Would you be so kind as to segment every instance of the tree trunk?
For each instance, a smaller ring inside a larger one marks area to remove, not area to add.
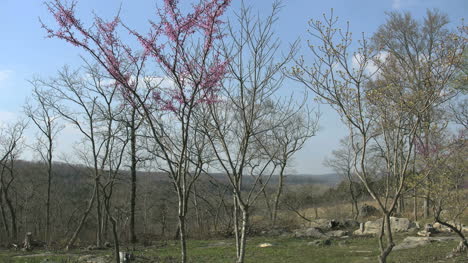
[[[109,223],[109,214],[110,213],[106,212],[104,217],[103,220],[103,236],[104,240],[108,240],[108,236],[109,230],[108,232],[109,226],[108,221]]]
[[[86,220],[93,206],[96,196],[96,188],[98,187],[95,183],[93,193],[91,198],[88,202],[88,206],[80,221],[80,222],[77,228],[70,239],[67,243],[66,248],[66,250],[69,250],[74,244],[81,230],[84,225],[84,223]]]
[[[32,250],[32,246],[31,244],[32,238],[32,234],[31,232],[27,232],[24,240],[22,245],[23,249],[26,249],[24,250],[28,251]]]
[[[52,139],[53,138],[49,137],[49,144],[47,170],[47,177],[48,175],[47,182],[47,186],[46,207],[46,224],[45,237],[45,241],[49,246],[51,237],[50,236],[50,207],[51,191],[52,171]]]
[[[181,249],[181,263],[186,263],[187,261],[186,245],[185,226],[185,216],[183,215],[179,215],[179,233]]]
[[[1,188],[0,189],[0,209],[2,217],[2,221],[4,226],[5,232],[8,238],[10,238],[10,234],[8,222],[6,218],[6,215],[3,203],[3,192]]]
[[[358,203],[356,196],[356,195],[354,192],[353,185],[353,181],[351,180],[351,176],[352,175],[348,174],[349,185],[349,189],[352,201],[353,212],[353,216],[354,220],[357,220],[359,216],[359,212]]]
[[[120,252],[119,248],[119,244],[117,226],[117,221],[111,216],[110,215],[110,220],[112,225],[112,229],[114,240],[114,246],[116,263],[120,263],[120,256],[119,252]]]
[[[397,213],[401,215],[402,211],[403,213],[402,201],[402,197],[400,196],[397,201]]]
[[[193,202],[195,210],[196,220],[197,222],[198,232],[200,235],[204,232],[203,230],[203,226],[200,214],[200,211],[198,203],[198,199],[197,194],[196,187],[194,184],[193,189],[194,192],[193,197]]]
[[[137,179],[136,177],[137,169],[136,146],[135,115],[135,111],[133,108],[132,112],[131,127],[130,126],[131,132],[130,136],[131,158],[131,189],[130,212],[130,242],[134,245],[137,241],[135,230],[135,218],[136,196]]]
[[[242,223],[240,231],[240,246],[239,253],[237,261],[237,263],[243,263],[244,261],[246,249],[246,241],[247,237],[246,235],[249,217],[249,212],[247,207],[241,207],[242,219]]]
[[[425,197],[424,196],[423,210],[424,214],[424,218],[427,219],[429,216],[429,193],[428,191]]]
[[[111,215],[110,210],[110,203],[109,205],[110,199],[110,195],[107,200],[105,200],[106,219],[106,221],[108,217],[111,222],[114,245],[114,252],[116,263],[120,263],[120,254],[119,241],[119,237],[117,229],[117,220]]]
[[[96,242],[96,247],[100,248],[101,246],[102,248],[102,211],[100,194],[99,187],[96,187],[96,198],[97,206],[96,204],[97,218],[97,223]],[[96,184],[99,185],[99,179],[98,177],[94,180],[96,180]]]
[[[384,218],[383,216],[381,231],[379,237],[379,249],[380,247],[379,263],[386,263],[388,255],[390,254],[392,250],[395,245],[393,241],[390,222],[390,213],[385,213]],[[386,244],[384,244],[383,238],[385,235],[387,239]]]
[[[415,187],[414,191],[413,208],[413,212],[414,220],[417,221],[418,219],[418,206],[417,195],[417,191]]]
[[[11,220],[10,219],[11,229],[11,235],[12,241],[16,242],[18,237],[17,234],[18,234],[17,223],[16,212],[11,201],[8,197],[4,189],[3,194],[4,192],[4,200],[5,200],[10,214]]]
[[[238,209],[239,207],[237,199],[235,195],[234,196],[233,217],[233,222],[234,232],[236,244],[236,257],[239,258],[240,256],[240,244],[239,225],[239,220]]]
[[[273,211],[272,216],[272,225],[274,226],[276,225],[277,213],[279,205],[279,201],[283,190],[284,178],[284,174],[285,166],[287,165],[282,165],[281,168],[279,176],[278,186],[274,201]]]

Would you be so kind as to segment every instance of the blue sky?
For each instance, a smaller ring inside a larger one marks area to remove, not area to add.
[[[27,80],[36,77],[50,77],[63,65],[79,66],[81,62],[79,49],[59,40],[45,38],[45,32],[40,28],[39,17],[47,24],[53,25],[51,18],[41,0],[0,0],[0,121],[12,120],[20,115],[21,108],[30,92],[31,86]],[[423,16],[427,8],[436,8],[447,14],[454,26],[460,24],[460,20],[468,14],[468,1],[464,0],[330,0],[326,1],[300,0],[283,0],[283,8],[275,30],[285,45],[299,37],[306,40],[307,20],[318,19],[332,8],[342,23],[349,21],[351,29],[355,35],[363,32],[370,36],[385,19],[385,11],[410,11],[417,19]],[[340,122],[339,117],[326,106],[321,106],[322,115],[319,134],[310,140],[305,147],[295,158],[293,172],[298,173],[325,173],[331,171],[322,165],[323,160],[338,144],[339,139],[346,135],[346,129]],[[120,1],[110,0],[79,0],[78,12],[85,22],[90,20],[92,10],[98,15],[109,18],[121,7],[121,16],[123,21],[132,28],[145,32],[148,18],[153,18],[156,5],[162,5],[162,0],[124,0]],[[267,14],[273,0],[263,0],[249,1],[245,0],[246,5],[252,5],[253,9],[261,15]],[[239,8],[241,2],[234,0],[227,17]],[[307,49],[300,52],[307,53]]]

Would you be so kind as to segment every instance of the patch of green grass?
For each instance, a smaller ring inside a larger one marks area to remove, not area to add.
[[[248,240],[248,244],[245,263],[283,263],[287,262],[304,263],[340,263],[344,262],[359,263],[377,262],[377,257],[379,253],[377,239],[373,237],[358,237],[345,240],[338,239],[332,240],[331,245],[318,247],[313,245],[308,245],[309,239],[261,237],[256,237]],[[189,240],[188,245],[188,258],[190,263],[235,263],[235,248],[233,240]],[[468,262],[468,258],[459,257],[452,259],[445,259],[446,255],[457,245],[458,241],[437,242],[421,247],[405,250],[393,251],[389,258],[389,262],[397,263],[410,262],[422,262],[426,263],[433,262]],[[68,252],[56,252],[49,256],[31,257],[14,257],[25,253],[17,251],[0,251],[0,263],[39,263],[46,260],[63,263],[78,263],[77,259],[83,255],[106,255],[110,261],[113,257],[112,250],[98,251],[81,251],[77,250]],[[135,253],[140,262],[149,262],[168,263],[179,262],[180,253],[178,241],[170,241],[166,245],[157,247],[139,247]],[[272,243],[273,247],[260,248],[256,246],[261,243]],[[397,243],[404,237],[398,234],[396,237]],[[39,250],[33,253],[41,253]]]

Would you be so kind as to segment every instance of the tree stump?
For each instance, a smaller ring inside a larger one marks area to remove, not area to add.
[[[31,232],[27,232],[25,238],[23,242],[23,249],[24,251],[28,251],[32,250],[32,246],[31,244],[32,238],[32,234]]]

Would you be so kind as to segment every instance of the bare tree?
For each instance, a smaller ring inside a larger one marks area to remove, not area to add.
[[[447,16],[436,11],[428,10],[423,23],[416,22],[409,13],[402,14],[397,12],[389,13],[387,22],[379,28],[373,38],[374,46],[382,54],[389,54],[385,62],[382,58],[374,60],[376,64],[391,70],[385,70],[386,77],[394,85],[410,85],[414,91],[419,92],[417,98],[412,98],[409,103],[419,99],[427,104],[421,104],[420,129],[417,135],[418,140],[424,144],[428,144],[429,133],[435,123],[435,107],[445,102],[457,93],[450,87],[460,71],[465,45],[465,40],[463,28],[457,31],[447,29],[448,20]],[[428,198],[429,192],[424,200],[424,216],[428,217],[429,209]],[[427,179],[429,184],[429,175]]]
[[[88,201],[88,205],[74,233],[67,243],[67,248],[72,247],[96,201],[96,213],[97,217],[96,228],[96,244],[99,248],[102,244],[102,199],[99,188],[102,172],[108,161],[108,155],[106,151],[109,146],[109,136],[103,136],[109,127],[105,124],[106,118],[102,116],[103,111],[102,106],[111,104],[117,95],[117,85],[109,82],[99,71],[95,66],[88,66],[87,71],[89,79],[85,79],[79,71],[72,71],[66,67],[58,73],[58,77],[49,81],[40,80],[36,81],[45,88],[47,88],[52,99],[48,101],[50,107],[67,122],[77,129],[82,134],[81,143],[81,147],[76,148],[80,161],[89,168],[94,182],[94,188],[91,196]]]
[[[85,29],[76,15],[74,10],[76,2],[66,6],[61,0],[48,2],[49,9],[58,22],[58,29],[54,30],[44,25],[50,37],[56,37],[72,43],[88,52],[98,64],[105,69],[126,93],[131,100],[132,105],[147,122],[154,144],[158,146],[159,155],[164,162],[164,170],[169,172],[179,201],[178,208],[181,251],[181,262],[187,262],[185,220],[187,208],[187,202],[193,183],[199,177],[198,166],[190,162],[192,123],[193,111],[202,104],[211,103],[215,100],[218,86],[224,75],[227,62],[222,60],[214,49],[216,42],[223,38],[220,27],[222,22],[220,19],[231,1],[211,1],[205,0],[193,6],[194,14],[182,14],[176,1],[165,1],[163,9],[159,10],[159,23],[151,22],[150,33],[146,36],[133,30],[128,29],[140,42],[145,50],[141,55],[134,51],[117,36],[116,29],[120,22],[118,15],[108,24],[98,17],[95,21],[97,28]],[[170,88],[155,90],[154,85],[145,85],[153,88],[151,103],[146,104],[142,96],[140,80],[150,84],[142,75],[143,67],[148,56],[153,56],[165,79],[170,80]]]
[[[0,192],[1,196],[0,201],[3,224],[5,228],[5,230],[11,241],[17,242],[18,234],[17,216],[16,211],[12,202],[12,198],[10,193],[11,187],[15,179],[15,175],[16,173],[14,165],[22,150],[24,145],[23,138],[24,131],[27,125],[24,121],[20,121],[4,126],[0,126]],[[10,222],[7,221],[5,206],[5,204],[8,209],[10,220]]]
[[[352,42],[350,29],[343,31],[336,28],[337,19],[332,15],[328,18],[324,16],[324,21],[310,21],[311,33],[319,43],[318,47],[310,43],[311,50],[315,58],[314,62],[309,67],[302,58],[297,61],[297,65],[292,71],[291,76],[302,83],[335,109],[349,128],[354,155],[353,165],[355,172],[373,198],[378,204],[383,216],[382,230],[379,237],[380,251],[379,262],[385,262],[394,245],[390,224],[390,218],[404,188],[411,155],[423,116],[433,105],[439,102],[447,85],[454,74],[463,46],[460,41],[455,39],[450,45],[441,45],[439,37],[444,25],[429,12],[426,24],[421,26],[407,14],[391,13],[387,22],[379,30],[373,38],[373,49],[364,37],[359,43],[359,47],[355,53],[349,54]],[[387,166],[381,172],[385,185],[383,191],[377,191],[370,186],[370,175],[366,163],[371,148],[378,149],[377,154]],[[378,72],[369,72],[372,65],[377,66]],[[421,28],[426,34],[419,34]]]
[[[31,119],[35,126],[39,130],[39,134],[37,138],[37,145],[36,149],[40,156],[46,167],[47,175],[46,209],[46,222],[45,239],[48,244],[51,240],[50,231],[50,223],[51,189],[53,173],[53,161],[55,144],[54,141],[58,133],[63,127],[57,122],[57,118],[54,115],[53,109],[48,105],[47,93],[36,87],[33,90],[33,98],[34,104],[30,103],[26,105],[24,110],[26,115]]]
[[[355,220],[357,220],[359,216],[359,212],[358,201],[359,194],[356,189],[356,184],[357,184],[355,176],[353,174],[353,170],[354,154],[353,149],[348,138],[340,139],[340,148],[336,150],[332,151],[332,158],[324,160],[325,165],[332,168],[336,172],[347,180],[349,192],[351,199],[352,212]]]
[[[224,48],[225,55],[230,58],[228,77],[223,83],[221,102],[208,105],[210,114],[205,128],[220,169],[227,175],[233,193],[234,205],[234,232],[236,240],[236,250],[237,262],[244,263],[246,244],[246,232],[249,225],[249,209],[261,193],[275,169],[272,156],[277,154],[262,155],[262,145],[267,145],[262,140],[269,137],[263,135],[278,125],[289,118],[288,114],[272,114],[282,107],[288,107],[285,101],[275,98],[275,93],[282,85],[284,77],[281,70],[292,58],[296,48],[295,43],[282,58],[277,58],[280,48],[279,40],[274,36],[273,26],[279,10],[279,3],[274,3],[271,15],[263,19],[252,16],[250,9],[243,7],[237,15],[238,31],[234,29],[234,25],[230,23],[228,30],[229,41],[225,41]],[[252,183],[248,185],[244,184],[245,177],[251,177]],[[263,184],[259,184],[262,178],[266,178]]]
[[[318,124],[319,114],[314,112],[303,105],[299,105],[298,109],[293,108],[289,110],[293,111],[288,119],[277,127],[273,127],[271,132],[274,138],[272,141],[273,145],[270,147],[269,152],[276,155],[274,157],[279,166],[278,183],[273,203],[272,220],[272,225],[276,226],[277,214],[280,200],[283,190],[286,169],[295,153],[302,149],[305,143],[310,137],[315,136],[318,129]],[[276,148],[280,150],[272,150]]]

